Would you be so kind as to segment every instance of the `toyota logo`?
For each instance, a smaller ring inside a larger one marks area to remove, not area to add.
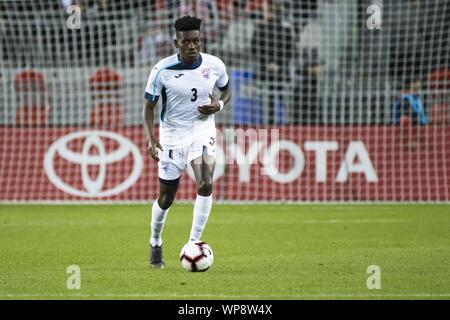
[[[143,166],[143,162],[141,154],[138,148],[128,139],[116,133],[105,131],[85,131],[81,132],[75,132],[62,137],[53,143],[45,154],[44,167],[47,176],[54,185],[61,190],[69,194],[81,197],[107,197],[119,194],[133,185],[140,176]],[[55,159],[57,155],[64,160],[75,165],[79,166],[80,170],[76,170],[77,173],[81,171],[81,183],[78,183],[80,188],[70,185],[59,176],[55,167]],[[104,191],[107,178],[108,165],[121,165],[130,154],[133,160],[132,168],[130,173],[124,173],[127,171],[121,168],[119,174],[113,170],[115,176],[119,176],[120,181],[115,181],[112,187],[110,182]],[[105,143],[108,139],[112,140],[119,147],[110,151],[105,147]],[[83,141],[84,140],[80,151],[75,151],[70,148],[69,144]],[[89,167],[97,167],[97,173],[94,179],[89,173]],[[96,154],[89,153],[93,148],[96,149]]]

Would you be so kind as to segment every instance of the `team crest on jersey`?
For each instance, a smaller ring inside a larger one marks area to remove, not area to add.
[[[203,76],[204,79],[209,79],[210,72],[210,68],[205,68],[201,70],[201,72]]]

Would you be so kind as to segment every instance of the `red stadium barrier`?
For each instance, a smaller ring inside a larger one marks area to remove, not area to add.
[[[219,161],[225,153],[228,164],[217,166],[214,193],[215,199],[253,201],[270,200],[304,201],[450,201],[450,127],[414,127],[405,134],[401,127],[379,126],[277,128],[279,150],[276,154],[279,166],[272,172],[260,160],[251,164],[245,163],[244,159],[256,160],[248,151],[255,146],[256,140],[237,147],[222,144],[219,130],[217,150]],[[118,129],[114,131],[96,131],[84,128],[8,128],[0,128],[0,153],[2,157],[0,172],[0,201],[74,201],[97,200],[149,201],[157,197],[158,185],[156,163],[145,154],[146,146],[143,129],[139,127]],[[179,190],[177,200],[195,199],[195,185],[192,179],[184,174]],[[262,159],[276,143],[272,138],[260,151],[258,157]]]
[[[44,126],[47,124],[51,109],[51,108],[47,100],[47,90],[43,73],[39,71],[29,70],[25,70],[17,73],[14,78],[13,83],[16,96],[16,103],[17,109],[15,119],[17,125],[30,126]]]
[[[93,103],[90,116],[90,125],[103,128],[112,128],[121,126],[123,119],[124,110],[123,81],[123,77],[116,71],[108,68],[104,68],[96,71],[89,79],[89,84],[91,99]]]

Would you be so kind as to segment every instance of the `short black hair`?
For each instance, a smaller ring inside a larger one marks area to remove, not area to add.
[[[182,31],[187,31],[198,30],[200,31],[202,20],[198,18],[187,15],[180,18],[176,20],[174,25],[177,32]]]

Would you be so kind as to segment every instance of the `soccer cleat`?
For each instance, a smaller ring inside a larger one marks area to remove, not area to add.
[[[150,267],[155,268],[163,268],[165,267],[165,263],[162,254],[162,246],[150,246]]]

